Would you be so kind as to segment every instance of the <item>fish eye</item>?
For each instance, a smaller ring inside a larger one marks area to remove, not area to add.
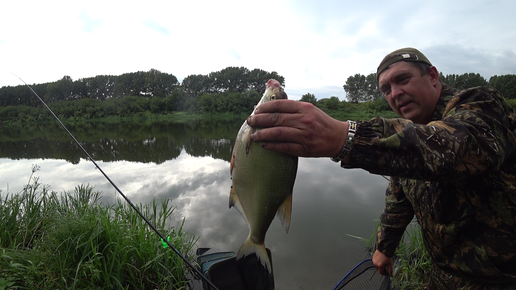
[[[276,98],[276,94],[272,94],[274,95],[271,95],[271,100],[275,100]]]

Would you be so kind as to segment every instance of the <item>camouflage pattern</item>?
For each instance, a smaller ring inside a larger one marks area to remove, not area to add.
[[[430,123],[421,126],[405,119],[387,119],[379,117],[359,124],[352,149],[350,162],[342,166],[349,168],[363,168],[372,173],[392,176],[386,192],[386,206],[381,218],[381,230],[377,249],[388,256],[392,256],[406,227],[415,215],[422,229],[424,242],[435,264],[445,272],[453,275],[455,289],[516,289],[516,115],[500,93],[489,87],[480,87],[458,91],[444,84],[442,93]],[[500,283],[515,284],[500,286]]]

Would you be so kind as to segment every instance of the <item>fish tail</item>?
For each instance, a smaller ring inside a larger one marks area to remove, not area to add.
[[[254,253],[263,266],[271,273],[272,272],[272,268],[270,260],[268,256],[267,251],[264,244],[263,243],[257,244],[259,243],[254,243],[250,237],[242,244],[242,245],[239,250],[237,256],[237,260]]]

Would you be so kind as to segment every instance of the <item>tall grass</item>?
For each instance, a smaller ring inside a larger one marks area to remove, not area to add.
[[[169,249],[164,249],[158,236],[151,230],[134,210],[121,201],[117,201],[114,205],[101,205],[99,201],[101,194],[88,185],[77,186],[73,191],[57,193],[40,184],[38,178],[32,175],[39,169],[34,166],[29,182],[20,193],[14,194],[0,192],[0,283],[0,289],[186,289],[189,285],[190,273],[183,261]],[[193,263],[193,247],[196,241],[194,237],[183,230],[184,220],[175,227],[166,228],[174,209],[166,199],[159,203],[154,201],[149,205],[137,205],[142,213],[166,236],[170,236],[170,242]]]
[[[425,289],[429,281],[431,270],[431,257],[424,245],[421,229],[419,225],[416,221],[412,221],[405,232],[393,257],[394,271],[390,289],[397,290],[420,290]],[[359,239],[365,243],[365,246],[371,256],[376,251],[379,223],[368,240],[367,239],[347,234],[350,236]]]
[[[432,264],[430,255],[424,245],[421,229],[418,223],[413,221],[407,229],[395,253],[394,260],[395,268],[392,282],[395,289],[406,289],[415,290],[426,289],[430,277]]]

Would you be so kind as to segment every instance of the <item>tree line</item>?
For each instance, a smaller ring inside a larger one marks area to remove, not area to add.
[[[479,86],[491,86],[497,89],[504,95],[506,99],[516,99],[516,75],[512,74],[498,76],[496,75],[491,77],[488,81],[478,73],[451,74],[445,75],[440,72],[440,80],[444,83],[458,89],[464,89]],[[366,76],[361,74],[356,74],[348,78],[343,86],[346,93],[347,101],[356,103],[370,101],[375,101],[383,98],[382,94],[379,90],[375,72]],[[313,96],[307,96],[306,99],[308,100],[314,101]]]
[[[174,75],[161,72],[154,69],[147,72],[142,71],[115,76],[109,75],[101,75],[89,78],[85,78],[74,81],[68,75],[55,82],[30,85],[34,90],[60,118],[79,118],[88,119],[101,118],[109,116],[129,116],[140,113],[165,114],[177,111],[185,111],[197,113],[219,113],[223,112],[244,113],[249,113],[258,102],[264,90],[269,79],[274,78],[284,85],[285,79],[276,72],[269,72],[259,69],[250,70],[244,67],[228,67],[222,70],[205,75],[189,75],[180,83]],[[34,121],[48,119],[48,114],[43,110],[40,102],[32,94],[27,86],[22,85],[13,87],[9,86],[0,88],[0,120],[6,121],[20,118],[29,121]]]
[[[84,78],[73,81],[68,75],[55,82],[31,85],[33,89],[48,103],[59,101],[65,101],[85,99],[105,100],[110,99],[117,99],[129,96],[144,97],[149,99],[154,97],[163,98],[179,90],[183,92],[183,97],[195,97],[202,94],[212,94],[228,92],[244,92],[253,90],[259,92],[264,91],[267,80],[274,78],[284,85],[284,78],[275,72],[268,72],[258,69],[250,70],[244,67],[228,67],[220,71],[214,72],[207,75],[188,75],[181,84],[174,75],[166,73],[153,69],[147,72],[140,71],[117,76],[109,75],[100,75],[89,78]],[[0,106],[39,106],[38,100],[33,97],[29,89],[23,85],[13,87],[9,86],[0,88]]]
[[[31,86],[45,101],[60,118],[93,119],[111,116],[132,116],[136,114],[167,114],[179,111],[208,114],[228,112],[237,113],[250,113],[265,89],[267,80],[274,78],[284,85],[286,80],[277,73],[258,69],[250,70],[244,67],[228,67],[222,70],[203,75],[189,75],[180,83],[174,75],[152,69],[146,72],[141,71],[123,74],[118,76],[104,75],[74,80],[66,76],[56,82],[37,84]],[[373,73],[366,76],[358,74],[348,77],[343,87],[346,94],[346,101],[341,101],[335,96],[318,100],[314,94],[307,93],[301,97],[300,101],[310,102],[326,111],[352,111],[357,109],[356,105],[364,104],[369,113],[390,110],[389,106],[378,89],[377,76]],[[7,122],[15,120],[34,121],[51,119],[49,115],[25,85],[0,87],[0,121]],[[443,82],[459,89],[477,86],[487,85],[495,87],[508,99],[516,99],[516,75],[493,76],[487,81],[479,73],[472,73],[444,75],[440,72],[440,77]]]

